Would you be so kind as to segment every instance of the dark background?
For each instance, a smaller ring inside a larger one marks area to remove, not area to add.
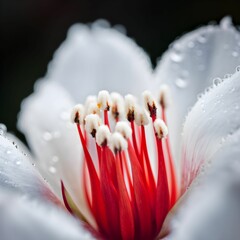
[[[207,23],[212,20],[219,21],[224,15],[231,15],[235,24],[240,24],[240,0],[235,1],[231,0],[225,1],[221,0],[207,1],[188,1],[172,0],[166,1],[160,0],[156,1],[124,0],[35,0],[0,0],[1,30],[1,57],[0,94],[0,122],[6,124],[9,130],[16,132],[16,118],[19,111],[21,100],[27,96],[32,92],[34,81],[45,74],[47,65],[58,46],[65,38],[67,30],[73,23],[78,22],[88,23],[100,18],[108,19],[112,25],[121,24],[125,26],[127,30],[127,35],[135,39],[137,43],[145,49],[151,57],[154,67],[156,63],[156,60],[176,37],[199,26]]]

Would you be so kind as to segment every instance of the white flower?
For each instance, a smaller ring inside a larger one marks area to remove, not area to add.
[[[25,135],[34,156],[29,160],[8,139],[17,142],[3,130],[0,139],[0,207],[3,211],[0,216],[1,239],[92,239],[102,237],[108,239],[152,239],[168,234],[167,239],[189,240],[208,239],[238,239],[240,235],[238,223],[240,222],[240,161],[239,156],[240,134],[240,73],[237,67],[240,63],[240,34],[232,25],[228,18],[224,18],[219,26],[210,25],[196,30],[175,41],[163,56],[153,73],[148,56],[134,42],[114,29],[102,27],[96,22],[90,27],[78,24],[70,29],[67,39],[56,52],[45,77],[37,82],[34,93],[23,102],[18,124],[19,128]],[[133,96],[129,95],[124,100],[121,95],[132,94],[139,99],[143,90],[145,104],[138,104]],[[105,91],[100,92],[99,97],[90,97],[84,102],[88,95],[97,95],[101,89],[119,93],[109,94]],[[65,207],[75,218],[60,211]],[[224,77],[225,74],[234,72],[232,76]],[[83,103],[73,109],[74,104]],[[41,174],[48,182],[42,181]],[[59,207],[54,207],[53,201]],[[51,203],[46,204],[48,198]]]

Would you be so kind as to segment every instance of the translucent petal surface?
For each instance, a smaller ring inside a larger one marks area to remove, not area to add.
[[[123,94],[131,93],[138,94],[145,89],[150,80],[152,70],[149,59],[142,49],[136,45],[133,41],[115,29],[107,27],[108,23],[100,20],[90,26],[79,24],[72,26],[68,33],[67,38],[56,52],[52,61],[49,65],[48,72],[45,78],[61,83],[77,101],[83,101],[88,94],[96,94],[101,90],[106,89],[109,91],[117,91]]]
[[[26,194],[29,196],[39,198],[44,198],[46,197],[50,199],[55,202],[59,202],[58,201],[42,178],[38,173],[34,167],[30,162],[28,158],[19,148],[15,138],[14,142],[3,135],[0,135],[0,187],[17,191],[22,194]]]
[[[168,51],[163,56],[157,67],[155,74],[156,84],[156,90],[163,82],[169,85],[171,89],[172,104],[169,106],[168,116],[170,128],[170,135],[174,150],[175,156],[178,152],[183,120],[189,109],[197,101],[197,95],[203,91],[206,87],[210,86],[214,78],[218,77],[222,78],[225,74],[234,72],[236,67],[240,64],[240,33],[231,24],[231,20],[228,18],[224,18],[220,25],[215,26],[211,25],[204,27],[198,29],[185,35],[171,44]]]
[[[66,93],[64,89],[56,83],[50,82],[42,82],[36,86],[35,92],[23,102],[19,119],[18,125],[20,129],[25,135],[29,144],[37,159],[38,160],[36,164],[40,167],[41,172],[53,187],[56,193],[61,197],[60,184],[60,180],[63,180],[66,188],[72,196],[74,201],[84,214],[87,219],[88,217],[87,210],[83,196],[81,177],[82,162],[81,147],[78,136],[77,131],[72,123],[70,123],[70,111],[74,104],[70,96]]]
[[[224,240],[227,239],[239,239],[240,233],[239,225],[240,219],[240,146],[240,131],[239,131],[233,135],[229,136],[224,146],[218,153],[213,156],[213,162],[212,167],[206,176],[198,184],[193,191],[191,196],[179,212],[178,216],[173,223],[174,228],[171,237],[168,239],[189,240],[212,239]]]
[[[43,204],[42,202],[30,200],[26,198],[21,197],[15,194],[1,190],[0,195],[0,224],[1,240],[43,240],[41,239],[61,240],[69,239],[70,240],[77,240],[94,239],[83,227],[80,223],[75,220],[69,215],[61,209],[58,209],[52,205]]]
[[[191,111],[186,119],[183,132],[183,177],[184,189],[187,187],[198,171],[204,171],[207,166],[211,164],[212,157],[223,145],[227,137],[235,133],[240,127],[240,72],[237,72],[230,77],[207,91],[198,101]]]

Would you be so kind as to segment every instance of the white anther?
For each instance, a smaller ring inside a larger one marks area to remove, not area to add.
[[[149,107],[156,108],[156,103],[153,96],[152,95],[150,91],[144,91],[142,94],[143,96],[145,107],[147,111],[150,111]]]
[[[84,120],[84,106],[82,104],[78,104],[74,106],[71,113],[71,119],[72,123],[76,123],[83,124]]]
[[[116,132],[112,134],[110,138],[109,145],[109,146],[113,153],[115,153],[115,154],[120,151],[126,150],[128,146],[126,139],[120,134],[120,133]]]
[[[100,115],[100,109],[98,107],[97,102],[93,102],[89,104],[87,110],[86,108],[86,113],[89,114],[95,114]]]
[[[99,108],[103,110],[109,110],[110,106],[111,108],[112,103],[109,92],[105,90],[101,91],[100,91],[98,95],[97,103]]]
[[[118,132],[126,139],[130,138],[132,134],[132,130],[130,126],[129,127],[129,123],[121,121],[122,122],[119,122],[116,124],[115,131]]]
[[[147,114],[145,109],[137,108],[136,112],[135,113],[135,122],[138,126],[147,125],[148,125],[149,121],[149,117],[148,114]]]
[[[137,103],[135,102],[137,102],[135,97],[132,95],[129,94],[125,96],[125,106],[126,116],[128,120],[129,121],[133,121],[135,117],[134,114],[134,113],[136,109]]]
[[[86,99],[86,100],[84,105],[86,109],[88,108],[90,104],[95,103],[97,106],[97,97],[94,95],[89,95]]]
[[[165,108],[169,106],[171,102],[170,94],[170,90],[168,86],[169,85],[162,85],[160,89],[159,98],[159,102],[162,108]]]
[[[96,133],[97,130],[102,123],[102,122],[99,116],[95,114],[90,114],[86,116],[85,121],[85,130],[89,133],[94,137],[95,137]]]
[[[111,112],[114,119],[118,119],[122,117],[124,113],[124,102],[123,97],[119,94],[115,92],[113,92],[112,94],[111,92],[111,97],[112,103]]]
[[[156,119],[154,122],[154,127],[156,134],[156,135],[159,139],[166,138],[168,133],[168,129],[166,125],[163,120],[159,119]]]
[[[109,128],[105,125],[102,125],[98,127],[96,135],[96,141],[99,146],[105,146],[109,143],[109,139],[111,135]]]

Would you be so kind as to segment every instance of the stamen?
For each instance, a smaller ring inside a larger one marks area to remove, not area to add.
[[[83,124],[84,122],[84,106],[81,104],[77,104],[77,106],[76,104],[72,110],[71,117],[71,119],[72,123]]]
[[[116,132],[112,134],[110,139],[109,146],[113,153],[117,154],[119,152],[126,150],[128,146],[127,142],[124,138],[119,132]]]
[[[91,95],[87,97],[85,101],[85,104],[84,105],[86,109],[88,108],[90,104],[95,103],[97,103],[97,97],[95,95]]]
[[[135,117],[135,113],[134,115],[136,108],[136,98],[133,96],[129,94],[125,96],[125,106],[126,116],[129,122],[134,121]]]
[[[103,125],[99,127],[96,134],[96,141],[99,146],[107,146],[109,142],[109,139],[111,135],[109,128],[105,125]]]
[[[168,106],[170,105],[170,91],[168,86],[166,85],[162,85],[160,89],[159,98],[159,102],[160,106],[164,109]]]
[[[102,123],[102,122],[99,116],[95,114],[90,114],[86,116],[85,121],[85,128],[86,132],[90,133],[92,136],[94,138],[96,134],[98,128]]]
[[[140,109],[140,108],[136,110],[135,115],[135,123],[139,126],[141,126],[148,125],[149,121],[149,118],[144,109]]]
[[[84,158],[82,177],[83,179],[83,191],[85,195],[88,206],[96,222],[99,233],[103,239],[117,239],[122,240],[129,239],[133,240],[138,239],[155,239],[160,231],[165,218],[169,210],[177,200],[176,180],[176,176],[169,145],[167,136],[168,130],[166,123],[165,108],[167,105],[167,87],[162,87],[159,101],[162,108],[162,120],[157,118],[158,105],[149,91],[143,93],[146,110],[138,105],[135,97],[131,95],[125,95],[125,102],[122,96],[117,93],[111,93],[111,97],[107,91],[100,91],[97,98],[93,96],[88,97],[85,103],[85,108],[82,104],[74,106],[71,117],[72,122],[76,124],[83,150]],[[153,128],[152,135],[157,153],[157,161],[158,165],[155,177],[148,141],[146,137],[149,122]],[[65,205],[69,212],[77,216],[76,209],[72,206],[71,197],[66,190],[62,181],[61,182],[62,194]],[[112,114],[115,124],[111,123],[111,127],[115,127],[115,132],[112,134],[109,122],[109,114]],[[92,145],[93,141],[96,145],[96,151],[92,154]],[[87,133],[89,133],[96,139],[89,141]],[[126,114],[124,117],[124,110]],[[151,116],[152,121],[149,120]]]
[[[87,115],[91,114],[95,114],[100,115],[100,109],[99,109],[96,101],[95,103],[93,102],[89,104],[88,107],[87,109],[86,107],[87,112],[86,113]]]
[[[115,92],[114,92],[112,93],[111,94],[112,104],[111,111],[113,118],[117,121],[115,122],[119,121],[119,119],[123,117],[124,111],[124,102],[123,97],[119,94]]]
[[[158,119],[157,118],[154,122],[154,126],[156,134],[156,135],[159,139],[166,138],[166,137],[168,133],[168,129],[166,125],[163,121],[164,120]]]
[[[149,91],[144,91],[143,94],[145,106],[146,110],[148,110],[150,114],[150,117],[153,118],[153,122],[154,121],[157,115],[157,110],[156,103],[152,95]]]
[[[102,90],[104,91],[101,91],[99,92],[97,102],[98,106],[100,109],[109,111],[110,108],[112,104],[112,102],[108,91]]]
[[[131,128],[127,122],[119,122],[116,124],[115,131],[120,133],[126,140],[131,137],[132,133],[132,129]]]

